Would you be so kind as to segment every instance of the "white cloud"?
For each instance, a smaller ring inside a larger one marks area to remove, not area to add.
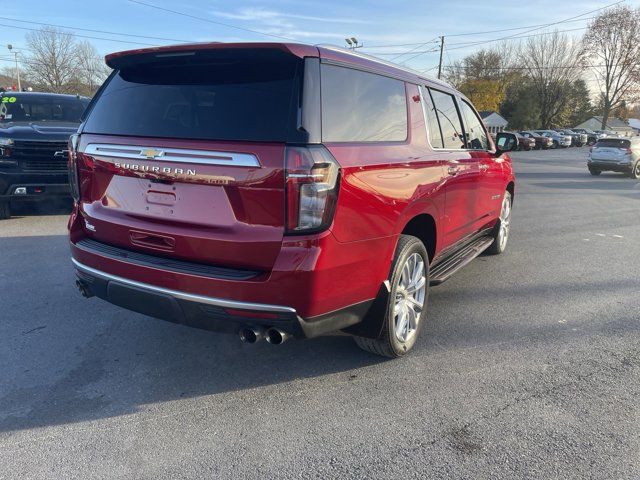
[[[267,24],[278,24],[285,23],[287,19],[292,19],[322,22],[356,24],[365,24],[370,22],[358,19],[344,19],[333,17],[326,17],[296,14],[280,12],[263,8],[243,8],[234,12],[214,11],[212,13],[217,16],[223,18],[248,21],[258,21]]]

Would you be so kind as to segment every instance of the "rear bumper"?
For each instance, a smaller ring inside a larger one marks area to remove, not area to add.
[[[598,170],[603,171],[611,171],[625,173],[630,173],[633,168],[633,163],[624,163],[612,162],[593,160],[588,160],[587,164],[589,168]]]
[[[189,293],[148,284],[113,275],[82,264],[72,258],[76,271],[77,281],[88,296],[95,296],[121,307],[167,321],[216,332],[235,334],[245,327],[276,327],[298,338],[309,338],[349,327],[362,321],[373,303],[373,300],[358,303],[318,317],[306,319],[301,318],[293,307],[238,301]]]
[[[36,200],[41,198],[60,197],[70,197],[70,188],[68,182],[68,176],[66,172],[56,173],[35,173],[13,172],[0,171],[0,200]],[[25,187],[27,194],[15,194],[16,188]]]

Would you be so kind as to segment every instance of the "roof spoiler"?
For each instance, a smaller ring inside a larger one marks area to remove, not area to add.
[[[300,44],[278,43],[248,43],[250,42],[239,43],[207,42],[207,43],[184,44],[131,50],[114,53],[107,55],[105,59],[106,64],[113,69],[119,69],[130,65],[156,61],[163,58],[196,56],[201,52],[209,52],[219,50],[238,50],[275,49],[283,51],[302,58],[307,57],[319,57],[318,48]]]

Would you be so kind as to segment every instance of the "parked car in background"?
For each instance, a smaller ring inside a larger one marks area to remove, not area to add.
[[[516,136],[518,143],[518,150],[523,150],[528,151],[534,149],[536,145],[535,139],[524,136],[518,132],[510,132]]]
[[[604,135],[596,133],[596,132],[591,130],[578,128],[571,129],[575,132],[587,135],[587,145],[591,146],[595,144],[599,138],[605,137],[604,136]]]
[[[604,171],[611,171],[625,173],[635,179],[640,179],[640,137],[633,137],[628,139],[616,138],[602,138],[591,148],[588,160],[588,166],[589,172],[593,175],[599,175]]]
[[[599,139],[606,138],[619,138],[618,134],[612,131],[608,130],[596,130],[595,132],[599,135]]]
[[[553,142],[552,138],[541,135],[536,133],[532,131],[520,131],[519,134],[523,136],[534,140],[535,144],[535,149],[547,149],[553,147]]]
[[[0,94],[0,219],[8,218],[11,214],[10,202],[21,201],[36,201],[48,199],[69,197],[68,168],[68,142],[70,135],[77,131],[82,113],[89,102],[88,98],[70,95],[16,92],[11,91]]]
[[[557,132],[553,130],[535,130],[534,133],[538,134],[551,139],[554,148],[565,148],[571,146],[572,142],[572,137],[568,135],[564,135]]]
[[[579,147],[586,145],[588,138],[586,134],[576,132],[570,129],[553,129],[562,135],[567,135],[571,137],[572,141],[572,146]]]
[[[281,344],[289,337],[308,338],[339,330],[352,334],[360,347],[381,356],[398,357],[411,350],[426,319],[428,287],[442,282],[482,252],[503,253],[508,242],[515,177],[508,153],[517,143],[514,134],[498,133],[495,146],[471,102],[445,83],[419,76],[409,70],[338,48],[266,43],[203,43],[136,50],[109,55],[106,63],[115,70],[95,98],[79,131],[70,141],[71,182],[74,204],[69,223],[71,250],[80,292],[158,318],[205,329],[239,335],[242,341]]]

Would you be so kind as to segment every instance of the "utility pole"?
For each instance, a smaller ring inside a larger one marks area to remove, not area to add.
[[[444,42],[445,37],[444,35],[440,37],[440,52],[438,70],[438,74],[436,78],[441,79],[442,64],[443,60],[443,56]]]
[[[18,60],[18,53],[17,51],[13,51],[13,47],[12,44],[8,44],[7,47],[9,49],[10,53],[13,53],[15,57],[16,72],[17,80],[18,91],[22,91],[21,86],[20,74]]]

